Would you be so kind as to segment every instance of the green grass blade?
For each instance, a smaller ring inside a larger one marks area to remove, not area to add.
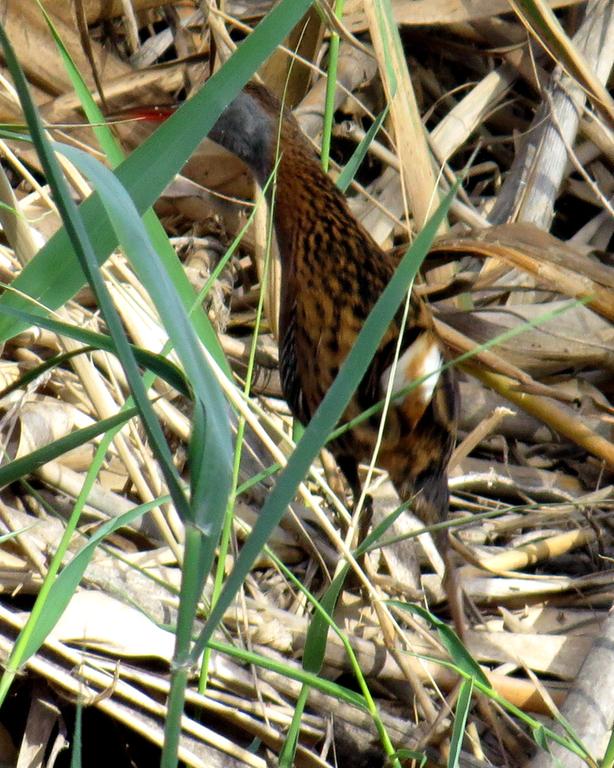
[[[232,469],[232,447],[227,405],[219,385],[204,356],[193,329],[170,280],[153,247],[129,195],[111,172],[91,156],[73,147],[61,146],[59,148],[94,184],[116,229],[120,243],[153,301],[179,357],[200,407],[196,406],[193,416],[195,426],[194,436],[198,443],[198,451],[190,445],[192,491],[187,520],[206,533],[210,544],[210,560],[212,561],[231,487]]]
[[[85,81],[81,75],[51,18],[40,1],[36,0],[38,4],[50,31],[76,94],[101,148],[113,168],[119,165],[124,159],[124,153],[113,133],[106,123],[104,115],[93,98]]]
[[[333,119],[334,115],[335,92],[337,83],[337,76],[340,38],[338,32],[333,29],[330,34],[327,77],[324,115],[322,137],[321,160],[322,167],[325,173],[328,172]],[[334,13],[338,19],[342,19],[345,0],[335,0]]]
[[[389,111],[389,105],[386,105],[369,128],[367,132],[356,148],[337,179],[336,184],[341,191],[345,192],[353,180],[370,146],[378,132]]]
[[[168,501],[171,497],[159,498],[138,506],[98,527],[87,543],[74,556],[54,580],[45,602],[44,610],[22,649],[19,664],[22,664],[38,650],[61,616],[80,582],[87,567],[91,561],[96,549],[103,540],[122,527],[129,525],[152,509]]]
[[[601,768],[613,768],[614,764],[614,730],[610,731],[610,736],[603,759],[602,758]]]
[[[431,624],[437,629],[441,640],[454,664],[468,676],[474,678],[482,685],[491,688],[490,683],[479,665],[468,652],[454,631],[446,624],[421,606],[394,600],[388,603],[402,610],[418,616]]]
[[[335,633],[343,645],[349,664],[363,697],[367,711],[372,719],[380,739],[383,749],[393,768],[401,768],[394,756],[395,751],[384,723],[379,713],[377,705],[370,691],[356,655],[348,638],[336,624],[330,612],[318,602],[314,596],[267,546],[265,552],[273,561],[280,572],[309,600],[315,611]],[[285,742],[282,752],[284,762],[288,765],[293,765],[292,759],[296,745],[294,740],[300,726],[300,722],[309,684],[305,681],[297,704],[296,711],[291,724],[289,737]]]
[[[28,658],[36,652],[70,600],[76,586],[69,590],[59,588],[56,578],[67,552],[84,506],[106,455],[109,445],[122,425],[120,424],[107,431],[98,446],[82,487],[66,525],[65,529],[49,564],[45,578],[36,598],[29,617],[14,644],[0,680],[0,705],[4,702],[16,673]],[[59,589],[60,598],[55,600],[53,596],[58,594]]]
[[[423,768],[428,762],[428,758],[424,753],[406,748],[402,748],[395,752],[395,757],[400,761],[406,761],[406,764],[412,764],[408,761],[414,761],[418,768]]]
[[[82,267],[94,292],[112,337],[147,434],[178,511],[185,519],[189,518],[190,508],[162,430],[146,394],[135,359],[128,344],[123,327],[98,268],[90,234],[84,224],[44,130],[39,114],[33,103],[26,80],[3,26],[0,24],[0,38],[6,62],[13,79],[32,138],[67,234]]]
[[[0,391],[0,399],[17,390],[28,387],[32,383],[48,372],[83,354],[87,354],[95,350],[95,347],[87,346],[64,353],[53,356],[34,368],[29,370],[9,385]]]
[[[116,351],[112,340],[109,336],[47,317],[37,315],[20,309],[0,305],[0,315],[6,314],[24,321],[29,325],[38,326],[88,345],[87,349],[99,349],[115,355]],[[134,356],[141,365],[154,373],[186,397],[193,397],[182,371],[173,363],[162,356],[131,344]],[[0,393],[4,395],[18,387],[12,385]],[[58,357],[68,359],[77,353],[71,353]],[[27,382],[27,378],[23,377],[21,387]]]
[[[320,601],[321,611],[316,611],[312,618],[308,628],[303,651],[303,668],[311,673],[318,674],[323,666],[328,636],[337,602],[350,569],[348,564],[344,564],[331,583]],[[280,755],[280,766],[291,766],[298,741],[298,735],[305,705],[306,705],[309,691],[305,685],[299,695],[289,730]],[[353,555],[357,557],[374,545],[405,509],[405,505],[401,505],[375,528],[361,543]]]
[[[295,764],[295,755],[298,747],[302,718],[308,699],[311,686],[304,682],[297,698],[293,715],[288,731],[278,758],[278,764],[279,768],[292,768]]]
[[[72,746],[70,762],[70,768],[82,768],[82,749],[83,729],[82,725],[83,713],[83,703],[78,700],[75,710],[75,721],[73,733]]]
[[[449,768],[458,768],[460,757],[465,728],[471,704],[473,689],[473,679],[467,679],[462,682],[457,702],[450,744],[449,756],[447,764]]]
[[[106,125],[104,116],[91,95],[87,86],[58,33],[51,19],[41,7],[74,89],[79,98],[84,111],[101,146],[112,168],[117,167],[124,159],[124,153],[110,128]],[[150,209],[144,212],[143,220],[151,242],[172,279],[185,307],[189,305],[193,292],[192,287],[189,283],[164,230],[154,211]],[[206,313],[201,310],[200,302],[195,302],[197,322],[196,326],[201,340],[228,376],[231,372],[220,345],[216,334]]]
[[[0,467],[0,487],[7,485],[29,474],[42,465],[92,440],[107,431],[125,423],[139,414],[138,410],[133,407],[81,429],[73,432],[47,445],[32,452],[26,456],[14,460]]]
[[[19,536],[32,528],[37,523],[33,523],[33,524],[23,527],[17,530],[11,531],[0,536],[0,545],[7,541],[10,541],[15,538]]]
[[[211,640],[208,645],[214,650],[240,660],[245,664],[253,664],[277,673],[289,678],[308,685],[324,693],[358,708],[362,711],[366,710],[365,700],[361,695],[339,684],[319,677],[304,670],[242,648]]]
[[[321,669],[324,660],[326,645],[330,623],[320,612],[316,612],[311,621],[306,636],[303,655],[303,665],[305,669],[317,674]],[[401,505],[383,520],[364,539],[354,553],[354,557],[358,557],[365,552],[374,547],[382,536],[406,509],[406,505]],[[349,565],[345,564],[339,571],[327,589],[319,603],[327,614],[334,615],[336,604],[349,570]]]

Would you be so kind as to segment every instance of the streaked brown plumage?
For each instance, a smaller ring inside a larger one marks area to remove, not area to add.
[[[278,101],[262,86],[250,83],[220,116],[209,137],[243,159],[262,186],[273,171],[279,147],[274,206],[274,223],[282,264],[280,335],[280,364],[283,390],[294,416],[307,424],[331,385],[371,309],[394,273],[398,259],[381,249],[351,213],[342,194],[321,169],[317,157],[292,115],[282,110]],[[424,523],[431,524],[445,519],[448,512],[447,464],[455,440],[457,399],[454,376],[448,371],[435,375],[391,406],[377,463],[388,472],[402,500],[413,498],[412,507]],[[444,355],[434,330],[430,311],[426,304],[413,296],[394,383],[395,392],[417,377],[438,370]],[[342,420],[349,421],[384,397],[400,331],[400,310],[384,337]],[[380,415],[373,416],[329,445],[356,496],[359,491],[358,463],[371,458],[378,432]],[[447,535],[436,537],[447,564]],[[452,609],[458,627],[458,606],[452,598]]]

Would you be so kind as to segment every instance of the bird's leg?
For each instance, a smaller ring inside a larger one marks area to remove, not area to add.
[[[358,464],[354,457],[345,454],[336,457],[337,463],[345,478],[351,490],[353,502],[353,510],[356,511],[362,495],[362,485],[358,471]],[[363,506],[360,512],[360,523],[358,527],[358,545],[362,542],[367,534],[371,524],[373,512],[373,501],[370,495],[366,494],[364,500]]]
[[[364,498],[363,508],[361,514],[361,523],[359,529],[359,544],[362,543],[368,534],[371,527],[373,516],[373,498],[370,494],[366,494]]]
[[[345,483],[344,478],[336,461],[332,453],[325,448],[320,451],[320,461],[327,482],[332,491],[339,499],[343,499],[346,493],[347,487]]]
[[[362,495],[362,485],[358,471],[358,464],[354,457],[346,455],[341,455],[336,457],[337,463],[347,481],[352,493],[353,505],[354,512],[359,511],[360,517],[358,522],[356,544],[358,546],[362,543],[368,534],[372,522],[373,514],[373,500],[370,494],[365,495],[362,509],[358,510],[358,506]],[[358,560],[360,565],[363,570],[370,570],[365,552]]]
[[[462,588],[459,575],[451,557],[451,547],[447,529],[437,533],[435,539],[444,563],[443,587],[446,594],[455,631],[463,643],[466,637],[466,626]]]
[[[418,483],[414,484],[415,495],[412,504],[415,514],[428,526],[444,521],[448,518],[449,496],[446,476],[442,472],[434,471],[423,476]],[[466,634],[465,619],[461,583],[451,555],[452,551],[448,529],[434,531],[433,539],[442,557],[444,564],[443,584],[456,633],[463,640]]]

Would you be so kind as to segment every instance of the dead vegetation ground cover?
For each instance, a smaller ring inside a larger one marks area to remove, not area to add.
[[[444,192],[472,156],[470,168],[416,288],[429,296],[441,334],[455,356],[475,352],[460,366],[462,403],[459,442],[451,464],[453,538],[468,606],[468,648],[499,694],[539,723],[560,706],[592,754],[602,755],[611,723],[612,659],[594,643],[607,634],[614,579],[612,570],[614,303],[611,105],[597,88],[607,85],[614,55],[612,4],[601,0],[551,3],[573,46],[569,57],[551,40],[549,53],[503,1],[461,2],[392,0],[404,54],[394,59],[393,40],[378,21],[377,3],[347,0],[341,21],[315,11],[258,73],[272,89],[285,94],[308,137],[321,142],[331,28],[340,38],[330,172],[336,175],[387,103],[390,111],[349,190],[353,210],[384,247],[410,240],[433,208],[436,188]],[[59,749],[73,740],[74,701],[85,705],[84,764],[155,765],[162,735],[184,531],[175,509],[167,502],[99,545],[63,618],[15,683],[2,712],[5,764],[63,764]],[[172,104],[192,94],[269,10],[269,2],[76,2],[47,1],[55,27],[129,152],[156,127],[130,115],[135,106]],[[370,589],[344,591],[333,616],[351,643],[395,748],[424,752],[433,762],[444,762],[459,676],[432,658],[448,658],[437,632],[383,601],[418,601],[445,619],[440,560],[427,535],[395,543],[370,555]],[[240,481],[245,487],[234,505],[233,547],[239,548],[275,481],[266,471],[292,452],[290,415],[280,393],[275,335],[279,273],[275,267],[262,280],[268,218],[260,207],[237,250],[217,276],[205,304],[235,377],[233,405],[240,404],[262,292],[266,311],[257,338]],[[47,329],[31,327],[4,343],[2,386],[21,385],[2,397],[2,438],[7,462],[115,413],[127,396],[125,376],[115,358],[100,350],[74,356],[22,385],[21,377],[80,345]],[[300,684],[277,671],[214,652],[205,695],[188,692],[180,759],[190,766],[274,765],[295,711]],[[40,586],[95,451],[92,441],[44,464],[0,494],[0,522],[8,538],[0,551],[0,646],[7,655]],[[243,166],[212,145],[205,145],[165,191],[155,208],[193,286],[201,291],[253,207],[255,188]],[[324,594],[339,564],[348,504],[329,457],[321,456],[269,543],[271,550],[317,598]],[[312,613],[308,600],[264,552],[224,622],[219,638],[271,660],[299,667]],[[38,5],[6,3],[0,18],[20,58],[41,113],[57,139],[100,153]],[[20,216],[2,212],[1,280],[8,284],[61,224],[32,148],[3,138],[0,195]],[[166,493],[143,432],[135,422],[115,437],[88,497],[72,546],[75,552],[104,522]],[[382,765],[372,717],[331,695],[311,690],[294,761],[296,765]],[[470,713],[460,763],[520,764],[534,747],[528,723],[491,700]],[[158,352],[167,340],[158,316],[131,265],[120,252],[112,254],[102,272],[133,343]],[[158,385],[156,407],[180,470],[185,471],[191,408],[180,392]],[[87,287],[61,310],[61,320],[93,330],[106,330]],[[347,652],[331,632],[321,677],[354,685]],[[5,68],[0,83],[0,123],[23,124],[20,106]],[[394,509],[398,500],[376,471],[371,489],[380,519]],[[87,181],[66,163],[65,170],[78,200],[90,193]],[[580,53],[589,74],[573,67],[573,50]],[[391,530],[407,534],[408,513]],[[39,750],[40,762],[16,763]]]

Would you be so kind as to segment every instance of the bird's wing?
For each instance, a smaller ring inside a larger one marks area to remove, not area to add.
[[[299,380],[299,372],[296,347],[296,307],[295,302],[286,316],[286,321],[283,325],[279,351],[281,384],[284,396],[293,414],[301,423],[306,424],[311,418]]]

